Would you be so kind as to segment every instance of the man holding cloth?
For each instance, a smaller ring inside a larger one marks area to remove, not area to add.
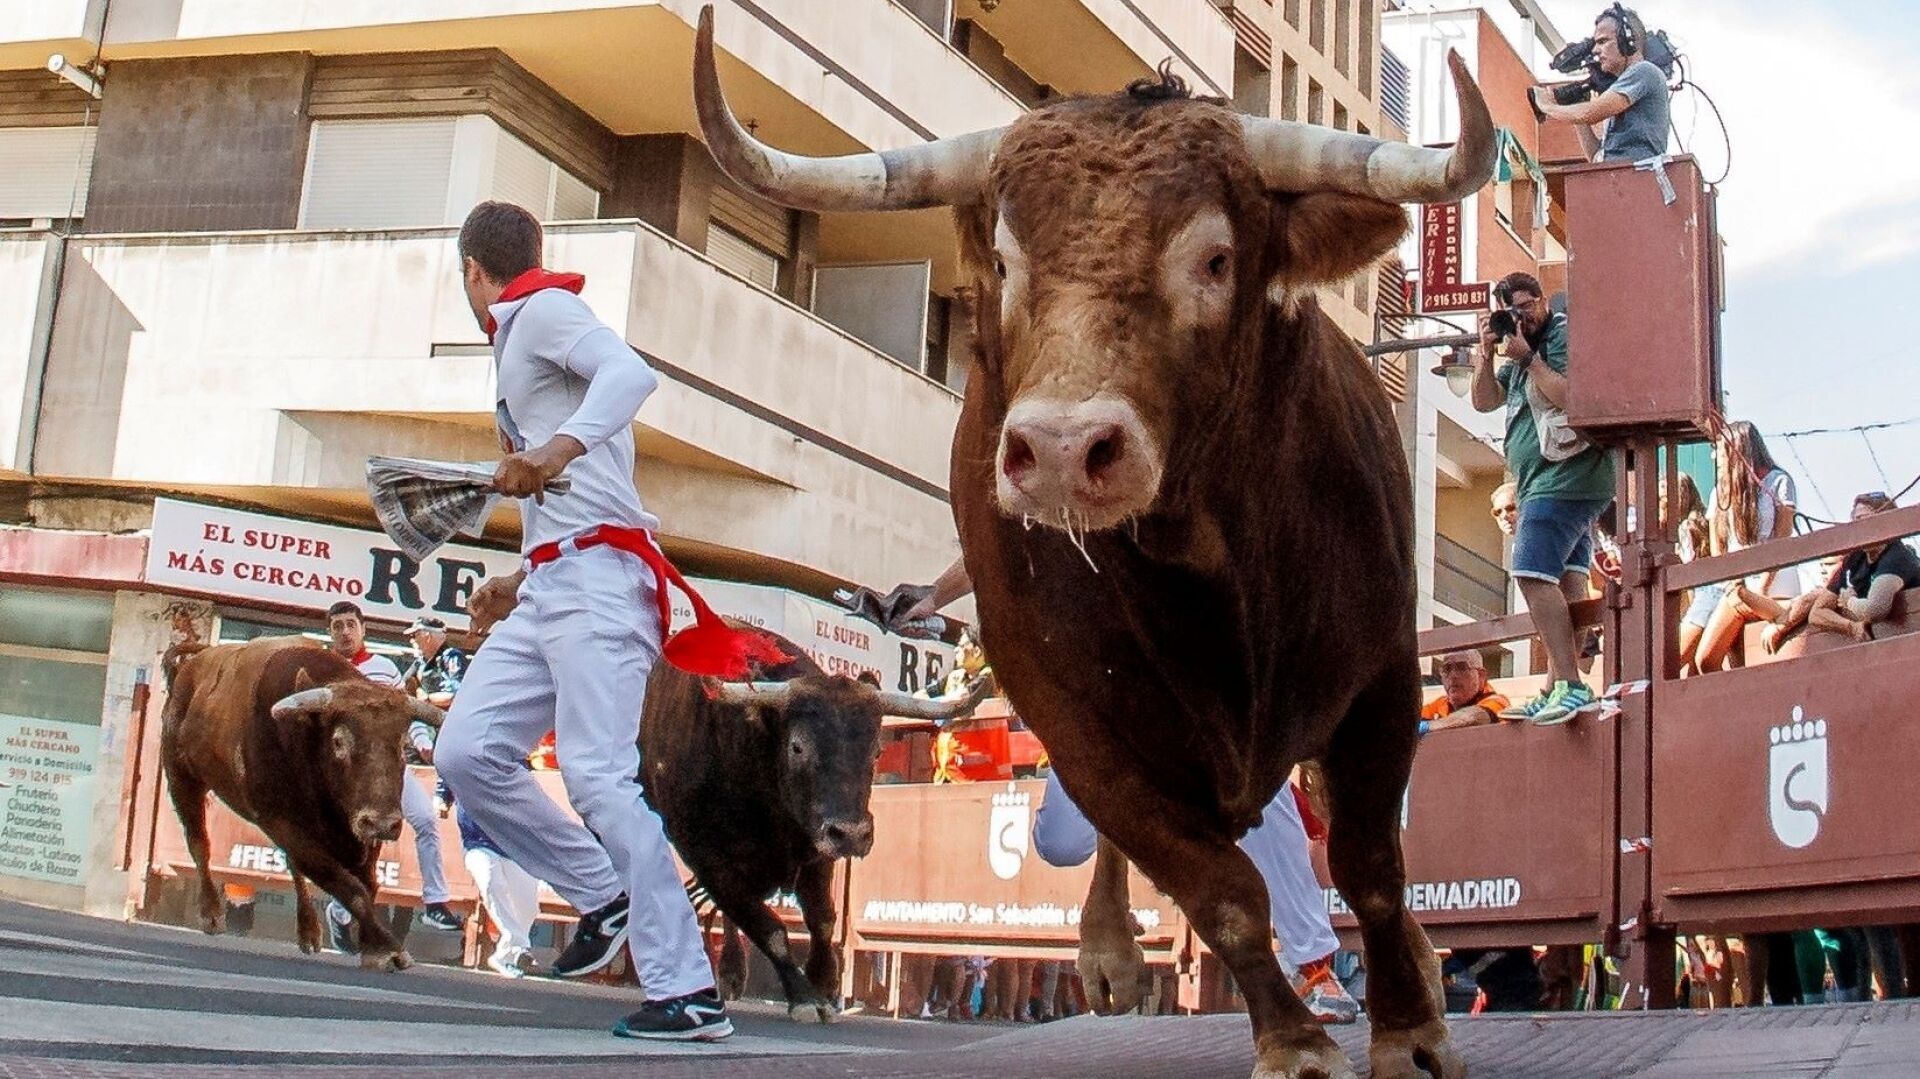
[[[584,278],[541,270],[543,235],[537,219],[519,206],[487,201],[470,212],[458,239],[464,285],[473,311],[492,341],[497,388],[496,425],[506,455],[494,477],[495,490],[521,500],[523,570],[485,583],[470,603],[476,631],[493,630],[468,669],[437,748],[437,765],[460,804],[511,860],[550,886],[582,913],[574,937],[552,972],[575,977],[605,967],[627,943],[646,1001],[613,1028],[617,1036],[712,1042],[733,1033],[659,817],[644,801],[637,744],[640,705],[667,628],[667,583],[687,589],[652,537],[660,523],[643,508],[634,484],[636,412],[659,383],[650,367],[578,297]],[[692,670],[687,652],[728,653],[703,673],[746,674],[745,660],[763,640],[731,632],[689,591],[700,624],[663,646],[667,657]],[[522,762],[549,729],[555,730],[560,767],[577,822],[546,797]],[[566,494],[546,492],[563,470],[571,483]]]

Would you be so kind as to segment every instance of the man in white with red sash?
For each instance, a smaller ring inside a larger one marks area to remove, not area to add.
[[[607,965],[626,942],[647,1001],[613,1028],[616,1034],[639,1038],[712,1041],[733,1032],[659,818],[643,799],[636,736],[649,671],[663,653],[670,582],[687,591],[651,535],[660,523],[643,509],[634,484],[634,418],[659,381],[647,364],[578,297],[584,278],[541,270],[543,235],[537,219],[520,207],[491,201],[474,208],[461,229],[459,247],[467,298],[492,341],[497,385],[496,418],[505,456],[495,476],[495,489],[521,500],[523,570],[485,583],[471,601],[477,631],[499,620],[473,660],[437,745],[437,768],[469,815],[518,864],[550,886],[582,913],[574,937],[552,970],[562,976],[581,976]],[[690,593],[699,623],[664,646],[667,659],[696,673],[743,678],[749,659],[784,659],[763,637],[734,632]],[[567,793],[584,826],[548,799],[521,762],[552,728]],[[564,472],[570,484],[567,494],[545,494],[546,485]]]

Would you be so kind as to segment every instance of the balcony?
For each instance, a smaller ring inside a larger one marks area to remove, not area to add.
[[[0,18],[0,70],[42,67],[51,53],[66,53],[78,62],[93,55],[93,42],[98,35],[107,0],[7,0],[4,18]]]
[[[1053,94],[1095,94],[1116,91],[1132,79],[1148,75],[1164,60],[1198,93],[1233,98],[1235,31],[1227,16],[1208,0],[955,0],[953,15],[984,32],[987,41],[968,44],[965,52],[989,72],[1008,65],[1016,70],[995,74],[1003,82],[1031,81]]]
[[[1503,567],[1445,535],[1435,535],[1433,595],[1436,602],[1479,621],[1508,614],[1508,575]]]
[[[452,229],[88,236],[70,241],[38,428],[35,475],[43,480],[222,495],[290,511],[368,519],[362,462],[373,452],[469,460],[495,456],[490,358],[459,285]],[[945,495],[949,440],[959,409],[954,394],[641,223],[626,221],[551,226],[547,261],[586,274],[585,300],[661,371],[662,384],[637,427],[642,494],[669,524],[669,539],[699,550],[710,572],[743,568],[804,586],[835,580],[885,583],[924,576],[945,564],[955,546]],[[0,324],[1,417],[21,415],[31,354],[12,325]],[[0,283],[30,295],[44,237],[0,239]]]
[[[107,63],[141,58],[291,51],[330,55],[497,48],[617,134],[695,131],[690,80],[693,27],[704,0],[411,0],[318,4],[261,3],[256,0],[167,0],[112,8],[107,25]],[[717,5],[717,35],[730,92],[740,112],[787,148],[813,153],[892,147],[1008,122],[1020,105],[890,0],[760,0]]]

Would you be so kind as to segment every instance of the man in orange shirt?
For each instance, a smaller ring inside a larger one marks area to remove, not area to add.
[[[1440,659],[1440,670],[1444,693],[1422,708],[1419,730],[1422,735],[1438,731],[1493,723],[1509,702],[1489,685],[1482,655],[1473,649],[1447,654]]]

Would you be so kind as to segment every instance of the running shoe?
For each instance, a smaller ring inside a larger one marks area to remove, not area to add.
[[[1513,704],[1499,713],[1499,718],[1506,720],[1533,720],[1540,712],[1546,708],[1554,692],[1554,687],[1549,687],[1533,698]]]
[[[520,957],[517,951],[511,949],[504,952],[497,950],[491,953],[485,961],[487,968],[504,977],[516,979],[524,977],[526,972],[520,965]]]
[[[638,1010],[617,1023],[612,1031],[616,1036],[652,1040],[709,1042],[723,1039],[733,1034],[733,1027],[717,991],[710,988],[693,994],[661,1001],[648,1001]]]
[[[625,893],[596,911],[585,914],[579,919],[573,937],[566,948],[550,969],[555,976],[568,978],[584,976],[604,968],[616,957],[628,938],[629,899]]]
[[[1582,682],[1557,682],[1548,697],[1548,702],[1531,717],[1531,722],[1540,726],[1549,726],[1562,724],[1582,714],[1597,711],[1599,705],[1593,691]]]
[[[464,928],[464,919],[450,909],[443,903],[428,904],[423,910],[419,919],[427,928],[444,932],[461,932]]]
[[[1333,973],[1329,956],[1301,967],[1301,981],[1296,987],[1297,992],[1317,1021],[1324,1025],[1343,1025],[1358,1021],[1360,1010],[1358,1003],[1347,993]]]
[[[359,951],[350,913],[336,901],[330,899],[322,910],[328,931],[328,950],[336,953],[352,955]]]

